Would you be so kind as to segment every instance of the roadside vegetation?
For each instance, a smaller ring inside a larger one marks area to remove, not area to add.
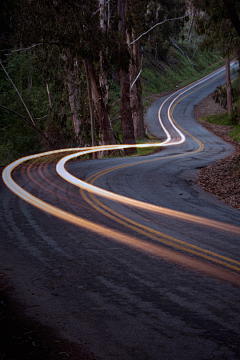
[[[235,142],[240,142],[240,133],[239,110],[239,96],[240,98],[239,80],[237,73],[232,82],[232,95],[233,107],[230,116],[228,115],[227,108],[227,101],[226,86],[218,87],[213,95],[216,102],[223,106],[226,110],[225,112],[206,116],[203,119],[209,123],[212,124],[229,126],[229,137],[230,135]]]
[[[165,61],[157,61],[152,54],[143,57],[143,68],[141,77],[143,92],[143,110],[152,103],[152,95],[176,89],[194,81],[223,65],[224,61],[217,51],[213,53],[208,53],[204,51],[198,51],[194,63],[194,68],[189,62],[177,49],[171,48],[168,56]],[[5,126],[1,125],[0,133],[1,137],[0,150],[0,166],[4,166],[18,158],[43,151],[48,150],[44,142],[34,128],[27,123],[17,115],[6,110],[0,109],[1,115],[0,120]],[[46,124],[49,120],[49,107],[47,94],[38,76],[31,77],[32,85],[29,89],[26,80],[28,76],[29,65],[26,61],[26,54],[17,55],[13,54],[8,64],[8,70],[10,75],[19,86],[23,88],[21,93],[27,106],[34,115],[42,131],[46,128]],[[65,109],[65,113],[59,115],[56,120],[60,126],[60,134],[58,129],[53,123],[51,137],[56,132],[57,143],[54,148],[74,147],[78,145],[74,140],[71,118],[71,113],[70,109]],[[26,112],[15,90],[7,78],[1,73],[0,103],[18,113],[23,114]],[[115,106],[110,110],[110,115],[115,136],[118,143],[122,143],[122,138],[120,112],[120,102],[117,102]],[[112,104],[120,98],[120,87],[117,81],[111,85],[111,99]],[[137,155],[146,155],[157,150],[155,148],[137,148]],[[85,144],[91,144],[90,129],[89,123],[87,121],[85,130],[86,136],[86,140]],[[154,142],[152,138],[146,135],[146,137],[136,139],[136,143]],[[51,89],[55,96],[52,100],[53,104],[58,102],[59,95],[53,88]],[[193,50],[192,45],[185,44],[184,51],[189,52]],[[85,106],[86,117],[89,116],[87,106]],[[160,63],[164,71],[159,70]],[[87,97],[84,93],[85,99],[85,105],[87,101]],[[50,159],[56,159],[52,155]],[[120,155],[115,153],[115,156]]]

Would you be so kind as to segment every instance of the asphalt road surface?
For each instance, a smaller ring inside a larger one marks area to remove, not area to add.
[[[234,148],[198,125],[193,116],[194,106],[215,89],[217,85],[224,83],[224,71],[210,77],[168,97],[159,99],[151,106],[146,115],[146,125],[149,131],[164,141],[166,137],[159,123],[159,116],[170,137],[160,151],[150,156],[126,158],[113,158],[87,161],[67,162],[66,168],[73,176],[123,197],[116,201],[83,191],[73,184],[66,181],[57,174],[55,164],[46,163],[25,165],[15,169],[12,175],[17,184],[37,198],[60,210],[65,221],[48,212],[44,212],[19,198],[1,182],[0,253],[1,268],[11,279],[18,299],[25,304],[26,314],[57,330],[61,336],[84,346],[102,360],[130,360],[225,359],[240,359],[240,211],[229,207],[201,189],[194,182],[198,169],[232,153]],[[179,126],[180,132],[169,125],[168,114]],[[169,107],[177,95],[175,102]]]

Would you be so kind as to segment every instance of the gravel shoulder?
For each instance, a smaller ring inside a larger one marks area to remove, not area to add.
[[[230,156],[216,162],[200,170],[196,183],[206,191],[216,196],[220,200],[233,207],[240,209],[240,143],[235,142],[228,134],[231,132],[232,128],[228,126],[211,124],[203,120],[203,116],[219,113],[227,111],[214,101],[211,94],[207,97],[195,107],[194,112],[195,119],[205,128],[235,147],[235,152]]]

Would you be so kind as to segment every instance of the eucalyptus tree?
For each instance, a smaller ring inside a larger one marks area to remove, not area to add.
[[[98,1],[88,1],[78,0],[74,1],[54,0],[19,0],[14,12],[15,16],[15,29],[14,33],[15,39],[23,44],[25,48],[32,49],[38,46],[49,49],[49,54],[51,47],[58,47],[62,63],[63,72],[67,85],[69,96],[69,102],[71,110],[76,140],[81,142],[81,120],[79,116],[80,93],[79,78],[82,69],[81,62],[87,59],[91,75],[90,77],[92,84],[92,93],[99,130],[99,138],[102,144],[109,144],[114,143],[114,138],[112,129],[109,122],[108,110],[102,99],[101,88],[99,84],[98,72],[99,54],[103,45],[102,40],[103,38],[99,23]],[[57,58],[51,66],[53,67],[60,63]],[[49,95],[49,86],[46,78],[46,83]],[[51,109],[51,100],[49,103]]]
[[[231,87],[230,64],[229,59],[230,57],[240,45],[240,40],[238,35],[229,17],[229,13],[220,1],[214,0],[207,1],[205,0],[201,0],[194,3],[197,8],[201,10],[199,13],[197,21],[197,26],[198,32],[202,35],[204,35],[202,45],[209,49],[216,47],[221,50],[222,55],[225,57],[226,73],[227,104],[228,114],[230,115],[232,112],[232,94]]]
[[[121,87],[121,109],[122,139],[124,143],[135,144],[135,138],[144,136],[142,97],[142,90],[140,77],[141,65],[139,49],[144,43],[143,36],[139,42],[139,35],[153,25],[160,21],[183,14],[185,9],[183,0],[174,0],[170,3],[164,0],[158,1],[131,0],[17,0],[11,12],[14,22],[14,43],[22,46],[26,51],[30,49],[40,60],[42,52],[49,55],[45,63],[39,60],[39,66],[45,75],[45,86],[47,90],[51,117],[54,118],[54,108],[56,101],[53,94],[54,88],[51,84],[54,80],[56,66],[68,90],[68,99],[75,135],[77,142],[82,142],[84,137],[83,130],[83,121],[81,114],[82,94],[87,92],[82,88],[80,79],[85,78],[87,83],[91,117],[95,116],[97,120],[98,138],[99,144],[114,144],[115,140],[110,120],[108,103],[109,93],[109,81],[112,69],[119,72]],[[161,43],[177,34],[182,25],[179,21],[158,30],[154,30],[153,37],[159,37]],[[2,0],[11,3],[16,0]],[[94,111],[92,111],[92,102],[94,106]],[[130,148],[129,153],[135,151]]]

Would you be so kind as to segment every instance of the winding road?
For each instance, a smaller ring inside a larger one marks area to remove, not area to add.
[[[113,158],[84,161],[69,161],[76,157],[96,149],[80,149],[77,154],[72,151],[56,164],[44,162],[21,164],[25,159],[17,161],[5,168],[0,186],[1,209],[0,226],[1,231],[0,252],[1,270],[11,278],[17,298],[26,305],[26,314],[57,330],[60,335],[85,347],[99,358],[106,360],[167,360],[240,359],[240,212],[219,201],[196,185],[194,181],[200,168],[233,153],[233,148],[200,126],[194,119],[193,107],[225,81],[224,67],[206,77],[153,103],[146,114],[145,121],[148,131],[163,141],[159,145],[160,151],[150,156]]]

